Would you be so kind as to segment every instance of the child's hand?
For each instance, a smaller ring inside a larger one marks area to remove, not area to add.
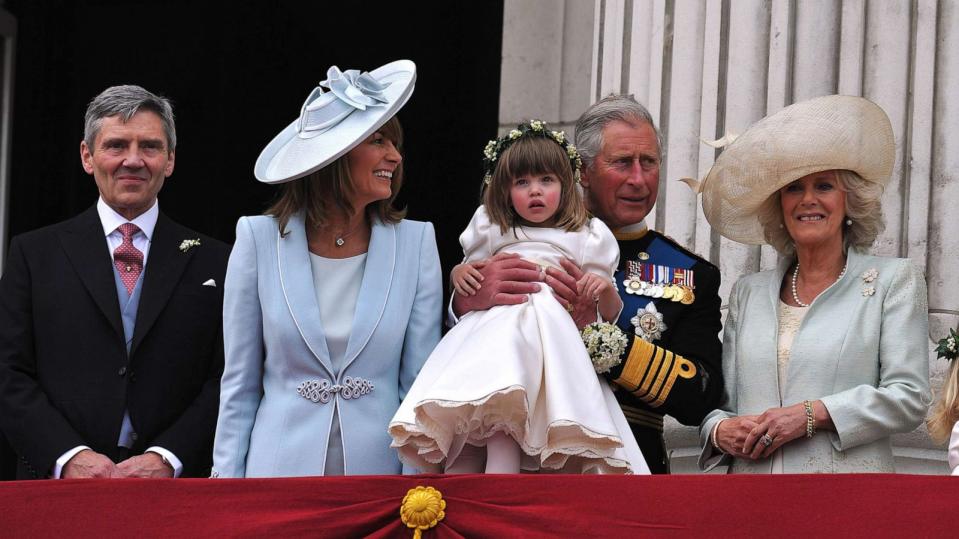
[[[453,286],[457,293],[464,296],[473,296],[481,287],[480,283],[484,278],[479,270],[485,265],[485,261],[471,264],[469,263],[463,263],[455,266],[451,272],[451,279]]]
[[[603,293],[613,288],[610,281],[594,273],[586,272],[577,282],[577,292],[581,295],[592,298],[597,301]]]

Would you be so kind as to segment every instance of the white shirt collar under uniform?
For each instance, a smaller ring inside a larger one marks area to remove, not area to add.
[[[648,230],[644,219],[642,221],[619,228],[615,230],[616,233],[620,233],[627,234],[644,232]]]

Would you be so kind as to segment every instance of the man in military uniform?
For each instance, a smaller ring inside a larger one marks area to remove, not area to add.
[[[617,396],[652,473],[668,473],[669,469],[663,438],[663,416],[668,414],[686,425],[698,425],[706,414],[718,406],[723,386],[721,368],[719,269],[656,231],[648,230],[644,221],[657,199],[662,146],[648,111],[629,96],[612,95],[589,107],[576,124],[576,145],[585,163],[581,182],[589,210],[613,229],[620,247],[620,264],[615,276],[625,306],[617,323],[630,340],[620,363],[607,374],[617,388]],[[477,294],[468,298],[456,295],[452,303],[455,313],[526,301],[525,295],[538,289],[539,268],[512,255],[500,255],[483,268],[483,286]],[[577,294],[576,281],[583,273],[572,262],[564,264],[565,273],[551,268],[545,280],[581,328],[597,319],[594,299]]]

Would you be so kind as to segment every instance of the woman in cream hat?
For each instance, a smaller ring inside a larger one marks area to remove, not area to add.
[[[795,473],[894,472],[890,435],[913,430],[922,422],[930,401],[927,349],[927,298],[923,273],[910,260],[866,255],[883,226],[880,198],[894,166],[895,144],[890,123],[882,109],[863,97],[828,96],[794,104],[758,122],[723,151],[701,185],[704,211],[711,225],[729,239],[748,244],[770,243],[781,255],[777,269],[744,276],[732,288],[724,333],[723,367],[726,392],[724,405],[707,416],[700,428],[703,450],[699,464],[705,468],[728,462],[733,473]]]
[[[228,266],[224,302],[225,367],[214,447],[214,477],[252,477],[400,473],[401,466],[385,428],[429,353],[439,340],[442,292],[439,260],[432,224],[407,220],[392,204],[402,183],[402,132],[395,114],[412,94],[416,65],[403,59],[366,73],[329,68],[326,79],[310,94],[296,119],[269,143],[258,158],[254,172],[260,182],[283,184],[277,201],[262,216],[242,217],[237,224],[236,242]]]

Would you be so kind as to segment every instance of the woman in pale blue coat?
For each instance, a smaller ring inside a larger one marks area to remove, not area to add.
[[[896,471],[889,436],[915,429],[924,419],[929,403],[926,287],[921,270],[911,260],[866,255],[882,228],[881,195],[895,163],[894,137],[888,118],[879,106],[859,97],[828,96],[792,105],[758,122],[724,150],[702,184],[704,212],[711,225],[726,237],[743,243],[769,243],[781,254],[778,268],[742,277],[731,290],[724,334],[723,368],[726,393],[724,405],[707,416],[699,429],[703,448],[700,463],[705,469],[725,462],[733,473],[831,473]]]
[[[402,468],[387,433],[387,424],[440,336],[441,275],[433,228],[429,223],[405,220],[392,204],[402,183],[401,129],[394,115],[411,94],[416,70],[412,62],[400,60],[363,74],[331,68],[322,84],[331,91],[313,90],[297,119],[265,148],[255,166],[255,177],[266,183],[284,183],[277,202],[262,216],[240,218],[226,277],[224,307],[225,368],[221,385],[221,401],[214,446],[214,475],[220,477],[258,477],[400,473]]]

